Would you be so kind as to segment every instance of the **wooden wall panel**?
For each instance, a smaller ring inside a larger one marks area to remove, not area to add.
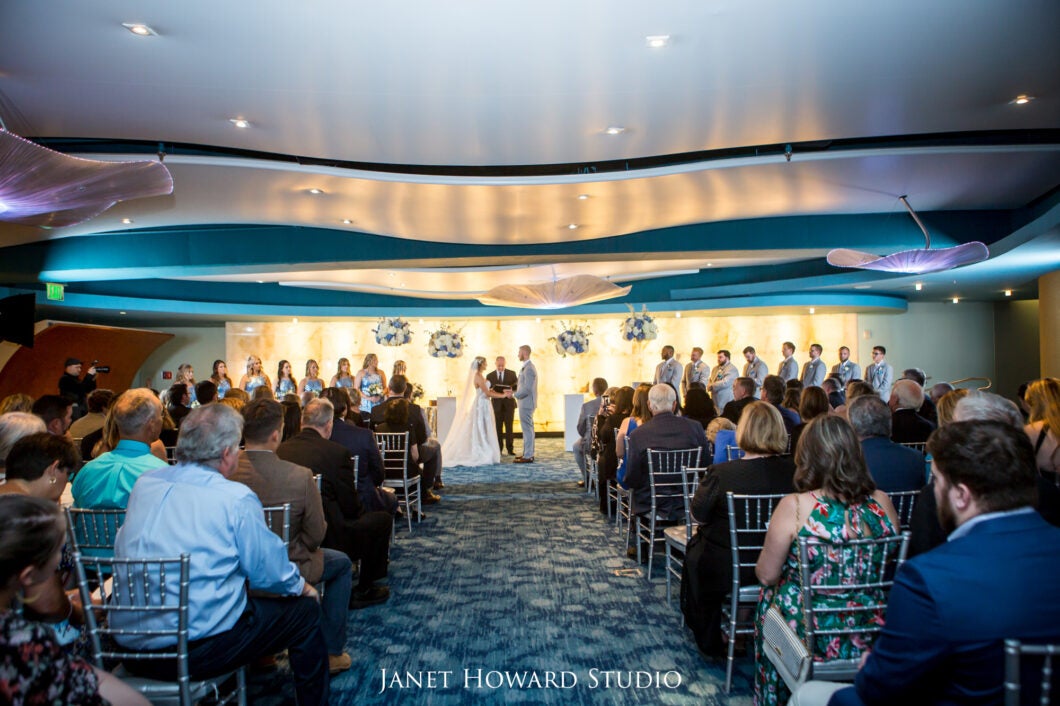
[[[110,365],[111,373],[98,375],[98,386],[120,392],[130,388],[136,373],[150,354],[173,336],[172,334],[133,329],[62,323],[51,323],[35,335],[33,348],[19,347],[0,370],[0,399],[9,394],[17,392],[27,393],[36,398],[43,394],[58,394],[57,382],[63,373],[63,364],[68,356],[84,360],[86,371],[93,360],[99,359],[101,365]]]

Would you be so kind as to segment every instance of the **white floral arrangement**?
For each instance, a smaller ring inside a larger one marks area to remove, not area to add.
[[[390,347],[395,347],[410,343],[412,335],[410,326],[408,322],[399,317],[383,318],[378,321],[377,328],[373,329],[377,344]]]
[[[580,355],[586,352],[589,346],[589,338],[592,334],[587,324],[567,325],[560,322],[564,329],[555,337],[549,339],[555,346],[557,352],[564,357],[568,355]]]
[[[656,339],[658,336],[658,328],[654,321],[653,317],[648,313],[646,306],[642,307],[642,312],[636,313],[631,305],[630,310],[631,315],[624,320],[622,326],[622,335],[625,341],[635,341],[639,342]]]
[[[454,330],[449,324],[443,323],[439,329],[431,333],[428,345],[428,353],[431,357],[440,358],[455,358],[462,357],[464,348],[463,339],[460,331]]]
[[[422,385],[418,383],[413,383],[412,386],[411,400],[414,402],[424,397],[425,393]]]
[[[370,384],[367,389],[367,396],[373,397],[382,396],[384,392],[384,389],[381,383],[376,382]]]

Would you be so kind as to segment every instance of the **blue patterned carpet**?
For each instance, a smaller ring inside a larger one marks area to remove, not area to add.
[[[624,540],[577,484],[578,473],[571,454],[562,450],[562,439],[539,439],[538,463],[517,466],[505,455],[500,465],[474,469],[446,468],[442,503],[427,508],[427,518],[409,534],[404,524],[398,528],[390,565],[391,599],[385,604],[350,613],[348,650],[354,659],[353,669],[332,679],[332,704],[458,704],[474,701],[545,704],[750,704],[751,658],[739,657],[732,696],[723,694],[724,664],[704,661],[684,627],[676,598],[672,607],[665,602],[665,578],[658,557],[652,584],[641,577],[616,575],[616,570],[636,568],[636,563],[624,557]],[[282,673],[254,675],[250,694],[256,704],[279,703],[294,692]],[[509,686],[508,680],[535,675],[541,685]],[[422,681],[418,688],[406,673]]]

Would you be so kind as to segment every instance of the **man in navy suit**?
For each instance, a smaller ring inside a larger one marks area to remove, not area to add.
[[[861,441],[862,448],[869,471],[878,488],[887,493],[920,490],[926,483],[926,470],[924,454],[891,441],[891,413],[886,403],[872,395],[864,395],[855,399],[848,407],[848,419]]]
[[[347,449],[351,457],[357,457],[357,490],[366,511],[386,511],[392,515],[396,513],[398,505],[394,495],[381,489],[385,477],[381,455],[373,433],[368,429],[346,422],[345,417],[348,405],[346,392],[340,388],[327,388],[321,393],[321,397],[330,401],[334,407],[333,416],[333,426],[329,440],[340,444]]]
[[[1037,494],[1035,457],[1026,433],[1007,424],[987,420],[950,423],[937,431],[928,443],[939,519],[949,533],[948,542],[905,563],[898,572],[890,595],[885,625],[851,687],[841,688],[812,681],[800,689],[793,704],[821,704],[833,692],[828,706],[890,705],[903,703],[957,705],[1000,704],[1004,697],[1004,639],[1017,639],[1032,643],[1060,643],[1060,604],[1046,590],[1060,582],[1060,529],[1047,524],[1033,508]]]

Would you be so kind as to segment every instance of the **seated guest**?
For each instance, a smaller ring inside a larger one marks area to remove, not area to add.
[[[925,391],[924,402],[917,411],[919,415],[937,425],[937,415],[936,406],[932,399]],[[923,391],[926,381],[926,375],[923,370],[916,368],[911,368],[903,371],[903,379],[911,380],[917,383]]]
[[[590,418],[598,416],[601,405],[601,400],[608,387],[605,378],[595,378],[592,382],[592,390],[594,398],[582,404],[577,423],[577,429],[579,437],[573,444],[573,454],[577,465],[581,474],[582,480],[579,484],[584,485],[587,477],[586,460],[591,444],[591,435]]]
[[[652,414],[649,403],[649,392],[652,386],[642,382],[636,389],[633,396],[632,413],[623,422],[619,429],[615,442],[616,456],[618,460],[618,466],[616,472],[616,480],[624,488],[629,489],[625,480],[625,476],[628,466],[628,451],[626,445],[627,438],[634,430],[648,421],[652,418]]]
[[[793,428],[790,439],[790,450],[794,451],[797,445],[799,437],[806,425],[816,417],[829,414],[831,409],[827,396],[822,387],[806,387],[802,392],[798,411],[800,416],[800,423]]]
[[[435,503],[439,497],[432,492],[441,475],[442,463],[442,455],[439,442],[428,435],[422,411],[418,405],[407,401],[408,408],[409,442],[417,446],[418,461],[423,471],[424,500],[432,498]],[[371,424],[373,429],[377,428],[384,420],[386,404],[403,398],[408,385],[407,379],[402,375],[395,375],[390,380],[387,387],[387,397],[382,403],[374,405],[371,410]]]
[[[136,691],[117,678],[65,653],[52,632],[45,624],[30,621],[15,611],[16,600],[32,603],[31,597],[40,590],[40,576],[54,576],[66,537],[66,524],[60,509],[55,503],[28,496],[0,495],[0,666],[0,692],[12,706],[29,706],[33,704],[104,704],[146,706],[149,702]]]
[[[922,489],[926,481],[926,467],[924,454],[891,441],[891,413],[887,405],[876,395],[864,395],[855,399],[848,407],[849,422],[859,437],[867,465],[877,487],[887,493]]]
[[[890,593],[884,627],[852,685],[810,683],[800,690],[798,704],[824,704],[831,691],[831,706],[911,704],[1001,704],[1005,699],[1004,639],[1016,639],[1033,643],[1060,643],[1060,602],[1042,598],[1042,587],[1060,583],[1060,529],[1048,525],[1033,509],[1036,480],[1033,448],[1018,426],[1005,423],[976,421],[952,423],[939,429],[928,443],[939,513],[950,539],[934,550],[909,560],[899,569]],[[1035,690],[1041,682],[1027,679],[1023,691]]]
[[[12,412],[17,412],[32,413],[34,398],[24,393],[13,393],[0,400],[0,415],[6,414]]]
[[[867,539],[895,536],[900,520],[887,495],[875,487],[867,468],[855,432],[845,420],[831,415],[823,415],[813,420],[804,432],[796,449],[794,485],[797,492],[782,499],[775,507],[756,566],[756,574],[763,587],[756,614],[755,649],[756,666],[755,703],[761,706],[774,706],[787,703],[788,689],[773,665],[763,653],[761,627],[767,609],[775,606],[803,639],[805,634],[802,584],[799,577],[798,538],[807,536],[838,545],[852,539]],[[827,647],[829,657],[857,660],[867,647],[862,636],[855,633],[831,638]],[[880,623],[882,611],[845,613],[846,628],[854,629]],[[836,600],[825,593],[814,595],[815,606],[828,609],[861,607],[851,604],[849,593]],[[830,551],[822,550],[811,554],[812,571],[825,571]],[[878,603],[884,596],[865,592],[866,602]],[[819,659],[822,643],[818,642],[814,651]]]
[[[69,435],[75,439],[83,438],[92,432],[102,428],[106,411],[114,399],[114,392],[108,389],[96,389],[87,396],[87,414],[74,422],[69,429]]]
[[[686,625],[692,630],[701,651],[708,656],[723,656],[726,649],[721,637],[721,609],[725,597],[732,589],[732,558],[726,493],[745,494],[786,494],[793,491],[794,462],[787,452],[788,439],[779,410],[765,402],[756,401],[744,410],[737,431],[736,441],[745,454],[741,459],[714,465],[707,472],[693,499],[691,507],[693,518],[700,525],[687,548],[681,583],[681,605]],[[757,582],[750,568],[740,577],[742,585],[752,585]]]
[[[703,426],[704,430],[717,415],[714,404],[706,390],[693,382],[685,396],[683,412],[683,416],[698,422]],[[735,404],[731,402],[727,404]]]
[[[735,382],[733,388],[734,399],[726,404],[722,412],[722,416],[730,421],[735,425],[739,423],[742,412],[745,408],[756,401],[754,396],[755,388],[755,383],[753,379],[749,377],[738,377]]]
[[[939,427],[952,422],[956,409],[958,403],[971,392],[967,389],[957,389],[946,393],[937,401],[936,408],[938,423]]]
[[[394,516],[398,508],[396,496],[391,490],[383,487],[384,475],[382,459],[372,431],[346,422],[344,418],[348,410],[348,396],[343,388],[333,387],[324,389],[320,396],[333,404],[333,426],[329,439],[345,447],[350,456],[358,458],[358,492],[366,511],[385,511]]]
[[[616,452],[616,435],[622,425],[632,412],[634,392],[633,387],[625,386],[617,390],[610,398],[610,403],[602,415],[598,417],[598,428],[597,437],[599,446],[597,463],[599,480],[599,491],[598,496],[600,513],[608,514],[609,499],[608,488],[616,484],[619,458]]]
[[[279,537],[266,526],[260,500],[245,485],[227,480],[237,469],[243,419],[228,406],[211,404],[193,410],[184,420],[176,448],[177,465],[150,471],[141,476],[130,495],[125,522],[116,537],[115,557],[138,558],[190,556],[188,628],[188,669],[193,680],[222,675],[261,657],[287,650],[299,704],[326,705],[329,693],[327,652],[321,628],[321,612],[313,586],[302,578]],[[119,611],[110,615],[111,628],[176,628],[176,616],[168,613],[149,616]],[[145,676],[172,680],[177,667],[171,660],[126,660],[126,669]],[[173,648],[164,638],[148,635],[117,636],[122,645],[144,652]],[[247,588],[276,596],[248,595]]]
[[[353,662],[346,651],[348,604],[352,586],[352,561],[338,550],[321,548],[326,529],[322,501],[311,470],[280,459],[274,452],[279,445],[284,423],[284,414],[280,404],[267,399],[249,403],[244,410],[244,428],[245,450],[240,453],[238,467],[229,480],[246,484],[265,506],[290,505],[290,539],[288,555],[306,581],[315,585],[323,581],[325,588],[321,601],[324,639],[329,655],[329,667],[332,674],[348,669]]]
[[[846,418],[847,412],[847,407],[855,399],[860,396],[867,394],[877,394],[876,390],[868,383],[861,380],[851,380],[847,385],[845,391],[845,404],[834,409],[835,413],[841,417]]]
[[[300,404],[296,399],[295,401],[285,399],[280,402],[283,412],[284,423],[282,432],[283,434],[281,441],[285,441],[295,435],[300,431],[301,423],[301,415],[302,409]]]
[[[79,508],[96,509],[123,509],[127,506],[129,495],[135,483],[145,472],[167,466],[167,462],[152,453],[151,445],[158,440],[162,424],[162,409],[160,401],[146,388],[127,390],[116,399],[110,414],[119,439],[113,449],[99,455],[91,460],[77,473],[72,486],[74,505]]]
[[[940,382],[933,385],[928,394],[936,406],[943,396],[956,389],[952,383],[946,382]]]
[[[797,379],[792,379],[785,382],[785,390],[781,406],[789,409],[793,411],[798,412],[803,386],[801,382]]]
[[[7,457],[11,449],[18,440],[31,434],[40,433],[45,433],[47,429],[42,419],[36,415],[24,412],[8,412],[0,416],[0,478],[3,478]]]
[[[826,378],[822,386],[828,397],[830,407],[834,410],[846,404],[845,393],[842,386],[841,379],[836,373]]]
[[[37,399],[33,406],[33,412],[43,420],[49,433],[59,436],[66,435],[72,423],[73,405],[69,400],[59,395],[44,395]]]
[[[785,390],[785,385],[783,379],[778,376],[771,375],[766,377],[763,383],[763,399],[776,407],[780,413],[784,421],[786,433],[790,435],[792,431],[801,421],[796,411],[786,407],[781,404],[784,398]]]
[[[416,400],[423,397],[424,393],[422,388],[411,383],[407,383],[404,395],[404,399],[410,403],[410,414],[414,412],[415,408],[419,410],[428,438],[427,444],[433,447],[440,446],[434,431],[430,425],[428,416],[425,409],[417,405]],[[443,469],[439,461],[436,478],[431,489],[435,490],[444,489],[442,478]],[[403,361],[398,361],[398,363],[403,363]],[[394,367],[397,368],[397,362]]]
[[[166,399],[166,405],[167,411],[179,431],[183,419],[191,412],[190,403],[191,402],[187,384],[183,383],[178,383],[171,386],[167,392]]]
[[[736,426],[731,420],[724,417],[718,417],[711,421],[705,430],[709,445],[708,449],[713,447],[713,456],[710,462],[714,464],[718,464],[728,461],[727,454],[727,446],[736,446],[735,436]]]
[[[195,396],[200,406],[217,401],[219,392],[216,384],[210,378],[197,383],[195,386]]]
[[[361,561],[358,585],[352,590],[349,607],[357,609],[386,601],[390,594],[389,588],[374,583],[386,577],[393,518],[385,512],[366,512],[353,481],[352,464],[348,450],[340,444],[329,440],[333,428],[334,408],[326,398],[311,400],[302,411],[302,430],[275,450],[280,458],[310,469],[313,473],[322,475],[323,485],[322,497],[327,528],[323,546],[343,552],[351,559]]]
[[[676,407],[676,394],[671,386],[664,384],[656,384],[650,388],[648,395],[648,405],[653,416],[629,435],[629,446],[626,456],[627,468],[624,481],[631,492],[632,513],[642,515],[651,511],[651,493],[647,461],[647,450],[673,450],[699,448],[701,464],[707,461],[707,441],[703,427],[699,423],[673,414]],[[684,521],[684,505],[670,497],[673,503],[656,507],[656,511],[664,522]]]
[[[1036,454],[1037,465],[1041,472],[1050,474],[1054,479],[1060,471],[1060,380],[1052,377],[1035,381],[1028,386],[1026,396],[1027,404],[1030,409],[1029,422],[1025,427],[1025,431],[1031,440]]]
[[[917,411],[923,404],[924,396],[923,389],[914,381],[906,379],[900,379],[894,383],[888,403],[892,411],[892,441],[899,443],[919,443],[926,442],[931,433],[936,428],[935,424],[921,416]]]
[[[928,551],[945,542],[946,534],[941,523],[932,480],[921,492],[913,509],[911,524],[912,535],[908,555],[913,556]],[[998,395],[982,392],[969,392],[955,406],[953,423],[964,421],[987,421],[1003,423],[1022,429],[1022,416],[1014,403]],[[1050,481],[1037,473],[1036,480],[1038,488],[1037,498],[1032,504],[1049,524],[1060,527],[1060,490]]]

